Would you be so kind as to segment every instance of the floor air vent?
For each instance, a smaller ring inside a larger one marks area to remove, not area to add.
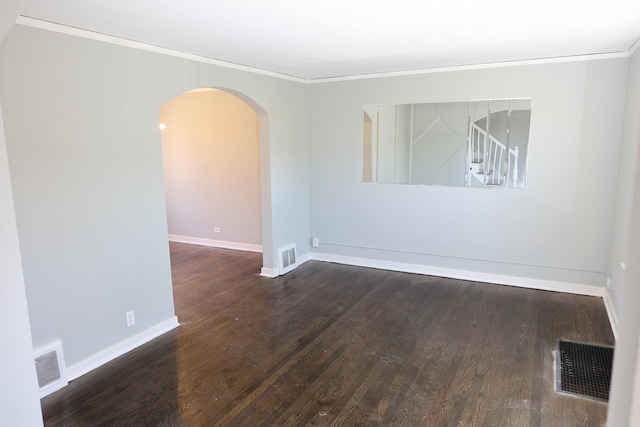
[[[609,397],[609,391],[613,359],[613,347],[584,344],[559,340],[557,346],[556,361],[557,391],[598,400],[607,401]]]
[[[296,256],[296,248],[294,244],[282,247],[278,250],[279,258],[279,269],[281,275],[287,273],[297,267]]]
[[[39,348],[34,351],[34,355],[36,371],[40,394],[40,399],[62,388],[68,384],[65,373],[65,364],[61,341],[57,341],[53,343]]]

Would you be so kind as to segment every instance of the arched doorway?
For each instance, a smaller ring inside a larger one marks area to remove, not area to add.
[[[235,249],[262,252],[263,245],[262,192],[260,169],[260,151],[261,139],[266,137],[266,115],[254,102],[248,103],[246,97],[228,90],[213,88],[200,88],[181,94],[163,105],[160,112],[169,240]]]

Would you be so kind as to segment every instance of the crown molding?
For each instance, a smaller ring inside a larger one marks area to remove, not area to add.
[[[622,58],[629,58],[640,46],[640,39],[634,43],[628,51],[583,55],[533,59],[464,65],[437,67],[402,71],[398,71],[307,79],[226,61],[180,51],[109,35],[81,29],[25,16],[19,16],[15,22],[17,24],[61,33],[161,54],[218,66],[305,84],[316,84],[390,77],[396,77],[449,72],[536,65]]]
[[[402,71],[388,72],[356,75],[350,76],[340,76],[307,80],[309,84],[325,83],[391,77],[409,76],[416,75],[449,72],[511,67],[531,65],[552,64],[561,63],[600,60],[620,58],[628,58],[630,53],[624,52],[607,53],[558,57],[534,59],[511,61],[488,63],[439,67]]]
[[[296,82],[306,84],[307,80],[301,78],[248,66],[180,51],[118,37],[68,26],[24,16],[19,16],[14,23],[21,25],[60,33],[132,48],[166,55],[208,64],[277,78]]]

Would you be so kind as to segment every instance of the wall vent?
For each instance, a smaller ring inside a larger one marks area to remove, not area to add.
[[[296,256],[296,248],[295,244],[291,244],[280,248],[278,251],[279,257],[279,265],[280,275],[286,274],[297,267]]]
[[[40,347],[34,350],[34,358],[38,383],[39,385],[40,399],[66,386],[68,383],[65,372],[65,364],[61,340],[58,340],[48,345]]]

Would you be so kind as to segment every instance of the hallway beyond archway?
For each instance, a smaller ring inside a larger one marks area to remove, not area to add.
[[[224,90],[204,88],[190,91],[176,97],[162,107],[161,112],[163,157],[168,223],[170,239],[174,241],[258,252],[262,251],[260,164],[260,130],[258,113],[240,98]]]

